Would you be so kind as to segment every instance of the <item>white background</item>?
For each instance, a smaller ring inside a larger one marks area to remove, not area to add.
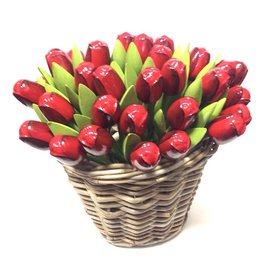
[[[10,1],[0,3],[0,136],[1,177],[0,182],[0,269],[6,270],[15,269],[78,269],[82,270],[89,269],[209,269],[270,269],[269,256],[269,209],[270,197],[269,156],[269,87],[270,59],[269,28],[270,22],[266,1],[162,1],[71,1]],[[189,219],[183,232],[174,240],[159,246],[141,249],[126,249],[114,247],[106,243],[85,213],[79,199],[70,185],[62,168],[48,153],[32,149],[18,140],[18,128],[23,121],[34,118],[34,113],[17,102],[12,96],[12,87],[17,80],[23,78],[34,80],[38,75],[37,66],[46,67],[44,56],[49,49],[58,47],[68,51],[76,42],[84,51],[90,41],[98,39],[104,40],[112,46],[117,34],[126,31],[136,34],[144,32],[154,37],[166,34],[175,39],[176,44],[191,41],[191,46],[203,46],[215,55],[219,53],[227,60],[243,60],[250,70],[243,85],[251,91],[252,97],[250,108],[254,119],[243,136],[229,144],[221,147],[218,152],[208,163],[199,189],[189,215]]]

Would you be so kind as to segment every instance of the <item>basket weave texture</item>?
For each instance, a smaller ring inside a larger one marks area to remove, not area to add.
[[[64,166],[71,183],[79,195],[84,205],[86,211],[90,216],[102,235],[106,238],[108,242],[116,246],[127,247],[136,247],[153,245],[164,242],[174,237],[181,232],[193,199],[201,178],[203,169],[209,158],[214,154],[218,147],[213,141],[206,140],[196,147],[184,158],[176,162],[171,162],[163,159],[158,166],[151,172],[145,172],[134,170],[129,164],[121,164],[99,165],[89,162],[78,167],[74,167]]]

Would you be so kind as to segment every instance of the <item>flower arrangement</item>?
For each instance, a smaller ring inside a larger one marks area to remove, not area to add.
[[[146,171],[153,170],[163,157],[172,161],[181,159],[205,138],[211,138],[218,144],[223,144],[243,134],[251,119],[247,105],[250,100],[250,92],[241,85],[248,71],[246,65],[241,61],[210,60],[210,53],[205,48],[174,47],[174,41],[165,35],[155,40],[144,34],[134,36],[128,33],[124,33],[118,36],[111,56],[107,43],[100,41],[94,41],[90,43],[85,54],[80,51],[76,45],[67,53],[59,49],[51,49],[46,56],[49,72],[39,67],[41,75],[36,81],[20,80],[14,85],[13,94],[21,103],[34,109],[40,121],[33,120],[24,122],[19,129],[20,140],[39,149],[49,149],[51,155],[55,157],[62,163],[75,166],[90,160],[99,164],[122,163],[130,163],[136,169]]]

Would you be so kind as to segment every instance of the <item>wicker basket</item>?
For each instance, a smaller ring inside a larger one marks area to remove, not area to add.
[[[202,175],[202,171],[208,159],[214,154],[218,147],[213,141],[205,140],[183,159],[173,163],[166,160],[162,160],[159,166],[153,171],[147,173],[135,170],[129,164],[114,164],[101,166],[90,162],[77,168],[64,166],[71,183],[81,198],[87,213],[89,214],[97,227],[108,242],[114,245],[124,247],[139,247],[152,245],[164,242],[176,236],[182,230],[185,220]]]

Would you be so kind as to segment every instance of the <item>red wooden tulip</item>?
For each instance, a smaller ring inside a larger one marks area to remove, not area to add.
[[[211,138],[215,140],[215,142],[219,144],[223,144],[228,142],[244,133],[246,129],[246,125],[244,120],[243,119],[240,114],[236,113],[237,114],[225,115],[219,117],[210,124],[208,128],[208,133]]]
[[[92,119],[93,123],[99,126],[105,127],[109,127],[116,123],[117,122],[119,118],[121,113],[118,102],[116,98],[110,95],[103,95],[98,98],[95,102],[92,108]]]
[[[38,83],[27,80],[18,80],[20,81],[16,82],[13,88],[13,95],[23,104],[27,106],[31,107],[33,103],[37,104],[40,96],[44,93],[45,93],[45,91],[44,87],[39,84]]]
[[[148,103],[153,103],[158,100],[161,96],[163,88],[163,80],[161,72],[158,68],[145,68],[139,75],[136,82],[136,90],[138,98],[142,101]]]
[[[98,41],[94,41],[89,44],[88,47],[85,58],[85,61],[93,63],[95,67],[98,67],[102,65],[108,65],[110,62],[110,55],[108,45],[104,42],[100,41],[96,40]]]
[[[171,159],[177,159],[184,156],[188,151],[190,146],[190,139],[187,133],[183,131],[179,130],[175,130],[167,133],[161,138],[159,146],[161,154],[166,158]]]
[[[112,68],[112,67],[108,65],[104,65],[99,67],[94,71],[93,76],[94,86],[95,90],[98,94],[99,95],[104,95],[108,94],[113,96],[120,100],[122,96],[125,91],[125,87],[121,79],[118,75]]]
[[[77,137],[65,135],[57,135],[51,139],[49,146],[50,150],[50,154],[55,157],[62,163],[72,166],[78,165],[85,157],[85,152],[79,141]]]
[[[229,89],[227,93],[227,97],[226,102],[224,106],[226,108],[238,103],[247,105],[250,101],[250,92],[245,88],[239,85],[235,85]]]
[[[48,149],[50,140],[53,138],[53,135],[49,129],[47,124],[40,122],[32,120],[28,121],[25,121],[21,126],[19,130],[19,138],[24,142],[36,148],[41,149]]]
[[[149,54],[149,55],[153,60],[157,68],[161,69],[164,63],[171,58],[172,54],[172,50],[168,47],[163,45],[155,45],[151,50]]]
[[[94,156],[102,156],[108,154],[111,149],[113,143],[113,139],[109,132],[102,128],[102,127],[95,125],[87,125],[81,130],[78,138],[85,150],[85,151]]]
[[[129,45],[134,39],[134,35],[129,34],[128,32],[125,32],[117,36],[117,38],[122,44],[126,51],[127,51]]]
[[[122,113],[120,118],[119,125],[120,132],[124,134],[130,133],[134,133],[140,136],[142,136],[147,131],[148,119],[148,112],[144,106],[135,104],[134,104],[127,106]]]
[[[90,62],[84,62],[80,64],[77,67],[74,72],[75,82],[76,87],[78,88],[79,84],[81,84],[85,85],[91,89],[93,92],[94,90],[93,74],[94,70],[94,64]]]
[[[66,123],[71,121],[73,117],[74,111],[74,110],[71,104],[65,99],[59,95],[55,93],[44,93],[39,99],[38,105],[40,109],[45,116],[48,120],[57,122],[62,123]]]
[[[190,53],[190,63],[189,78],[190,80],[194,80],[202,69],[208,64],[210,59],[210,55],[206,50],[205,48],[200,48],[196,47],[192,49]]]
[[[198,102],[194,99],[190,97],[183,97],[179,99],[178,99],[174,102],[171,105],[167,111],[167,118],[169,123],[172,128],[172,129],[179,130],[184,130],[192,126],[196,119],[196,116],[199,110],[199,106]]]
[[[143,63],[145,61],[149,54],[149,53],[153,46],[153,39],[145,34],[141,34],[139,35],[134,37],[134,41],[133,41],[137,48],[141,57]]]
[[[236,104],[224,109],[221,113],[221,115],[228,115],[237,113],[241,115],[244,120],[245,124],[248,125],[252,119],[250,112],[247,106],[243,104]]]
[[[203,76],[202,79],[202,98],[203,102],[207,103],[211,103],[216,101],[220,99],[223,96],[229,85],[230,77],[226,71],[218,68],[214,68]]]
[[[174,41],[172,39],[165,35],[164,35],[160,37],[155,40],[154,45],[162,45],[166,46],[172,50],[173,52],[174,50]]]
[[[171,59],[164,63],[164,64],[161,71],[164,81],[164,85],[163,90],[166,95],[171,95],[169,96],[180,94],[184,89],[186,82],[186,66],[179,60],[175,59]]]
[[[71,74],[73,74],[73,68],[72,63],[70,59],[66,53],[59,49],[51,49],[46,55],[46,60],[51,73],[52,73],[52,65],[53,63],[57,63]]]
[[[130,155],[130,161],[133,166],[137,169],[144,171],[148,171],[154,169],[158,164],[160,160],[160,152],[158,147],[155,143],[146,141],[138,144],[134,147]]]
[[[248,71],[247,67],[243,62],[237,61],[227,61],[223,60],[216,66],[226,71],[230,76],[230,86],[239,85],[243,82],[244,78],[245,78]]]

